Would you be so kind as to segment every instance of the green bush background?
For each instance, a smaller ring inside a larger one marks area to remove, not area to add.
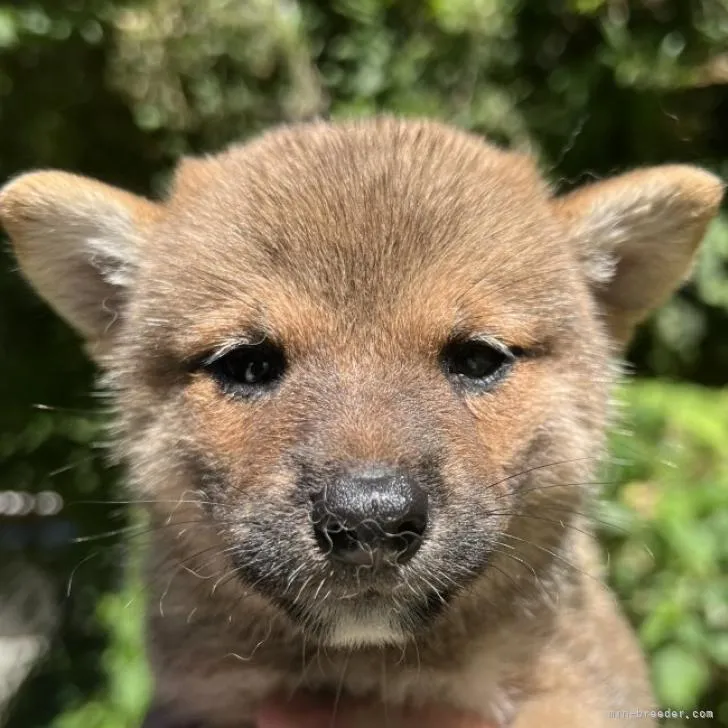
[[[76,170],[147,194],[162,190],[171,165],[180,154],[210,150],[278,122],[321,114],[354,115],[384,110],[444,118],[508,144],[533,150],[559,190],[633,166],[670,161],[699,163],[726,177],[728,163],[728,2],[713,0],[284,0],[20,0],[0,3],[0,181],[28,168],[48,166]],[[713,225],[691,283],[643,328],[628,357],[640,380],[623,388],[625,423],[614,435],[614,462],[608,466],[610,484],[596,519],[609,555],[610,577],[647,650],[662,707],[714,710],[712,725],[728,725],[728,395],[720,389],[728,383],[728,217]],[[140,598],[133,578],[123,580],[121,568],[129,551],[124,534],[95,538],[128,524],[126,508],[113,502],[115,477],[97,448],[102,416],[91,393],[93,373],[71,332],[28,292],[5,251],[0,266],[0,490],[59,490],[68,504],[58,522],[93,540],[49,548],[47,523],[28,523],[29,540],[19,553],[0,539],[0,558],[26,558],[44,567],[57,589],[63,617],[51,654],[20,693],[10,724],[14,728],[129,728],[138,725],[148,690],[138,627]]]

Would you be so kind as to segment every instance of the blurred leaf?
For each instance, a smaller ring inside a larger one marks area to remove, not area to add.
[[[668,646],[658,651],[653,657],[653,678],[658,695],[664,700],[668,699],[670,705],[679,708],[694,706],[710,680],[710,672],[706,663],[700,656],[678,646]]]

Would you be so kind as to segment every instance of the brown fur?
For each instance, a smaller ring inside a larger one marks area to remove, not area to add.
[[[149,649],[156,682],[155,703],[181,719],[198,718],[206,728],[246,726],[261,698],[274,692],[307,689],[376,697],[386,704],[437,702],[473,710],[500,726],[612,726],[607,711],[646,708],[652,704],[645,667],[635,639],[601,580],[599,557],[585,516],[608,421],[614,357],[643,316],[664,300],[681,280],[722,195],[721,183],[709,173],[680,166],[643,170],[554,199],[529,158],[494,148],[479,139],[436,123],[381,119],[332,125],[321,123],[282,128],[212,158],[183,161],[168,200],[155,204],[61,172],[32,173],[13,182],[0,194],[0,215],[30,282],[84,334],[118,406],[116,449],[128,466],[130,488],[147,506],[155,528],[148,553]],[[330,569],[314,544],[308,513],[298,498],[304,465],[320,483],[339,466],[372,460],[427,474],[433,511],[425,543],[411,563],[386,576]],[[222,345],[265,336],[283,344],[290,367],[277,391],[252,402],[225,396],[207,373],[191,364]],[[448,602],[434,618],[414,624],[401,643],[329,646],[324,622],[352,604],[352,596],[397,613],[426,593]],[[440,350],[454,336],[485,335],[526,351],[499,386],[477,395],[455,391],[437,363]],[[243,561],[282,582],[255,584],[229,558],[235,548]],[[275,600],[294,597],[306,612],[298,621]]]

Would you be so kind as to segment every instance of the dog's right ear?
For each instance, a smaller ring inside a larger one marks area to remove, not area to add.
[[[11,238],[13,248],[23,274],[42,297],[85,338],[92,353],[102,350],[114,331],[116,322],[122,317],[129,289],[135,280],[140,242],[144,231],[161,213],[161,206],[145,199],[93,180],[63,172],[39,171],[25,174],[7,184],[0,192],[0,221]]]

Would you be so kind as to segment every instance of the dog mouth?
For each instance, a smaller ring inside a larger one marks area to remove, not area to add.
[[[433,589],[409,588],[403,584],[393,589],[370,587],[358,590],[354,589],[325,599],[296,600],[285,595],[274,596],[273,600],[297,626],[314,636],[318,640],[332,647],[359,647],[403,644],[425,630],[449,607],[453,594]]]
[[[405,644],[429,632],[440,617],[450,611],[459,593],[467,587],[480,571],[465,561],[476,549],[470,549],[458,559],[451,552],[433,553],[431,543],[427,543],[417,557],[403,563],[396,558],[401,548],[361,549],[361,538],[353,539],[347,531],[328,532],[348,540],[338,548],[346,559],[331,559],[324,550],[304,540],[269,539],[272,528],[249,529],[245,539],[235,539],[239,545],[230,555],[237,576],[244,590],[256,592],[278,608],[308,639],[335,648],[370,647]]]
[[[321,564],[304,561],[291,564],[290,569],[279,570],[270,562],[239,560],[236,571],[246,589],[253,588],[279,607],[296,625],[320,638],[338,643],[401,641],[406,636],[423,630],[448,607],[455,594],[455,582],[445,584],[422,565],[418,568],[396,564],[388,560],[370,560],[370,554],[361,554],[362,560],[367,562],[360,565],[331,563],[322,569]],[[370,635],[365,641],[360,635]]]

